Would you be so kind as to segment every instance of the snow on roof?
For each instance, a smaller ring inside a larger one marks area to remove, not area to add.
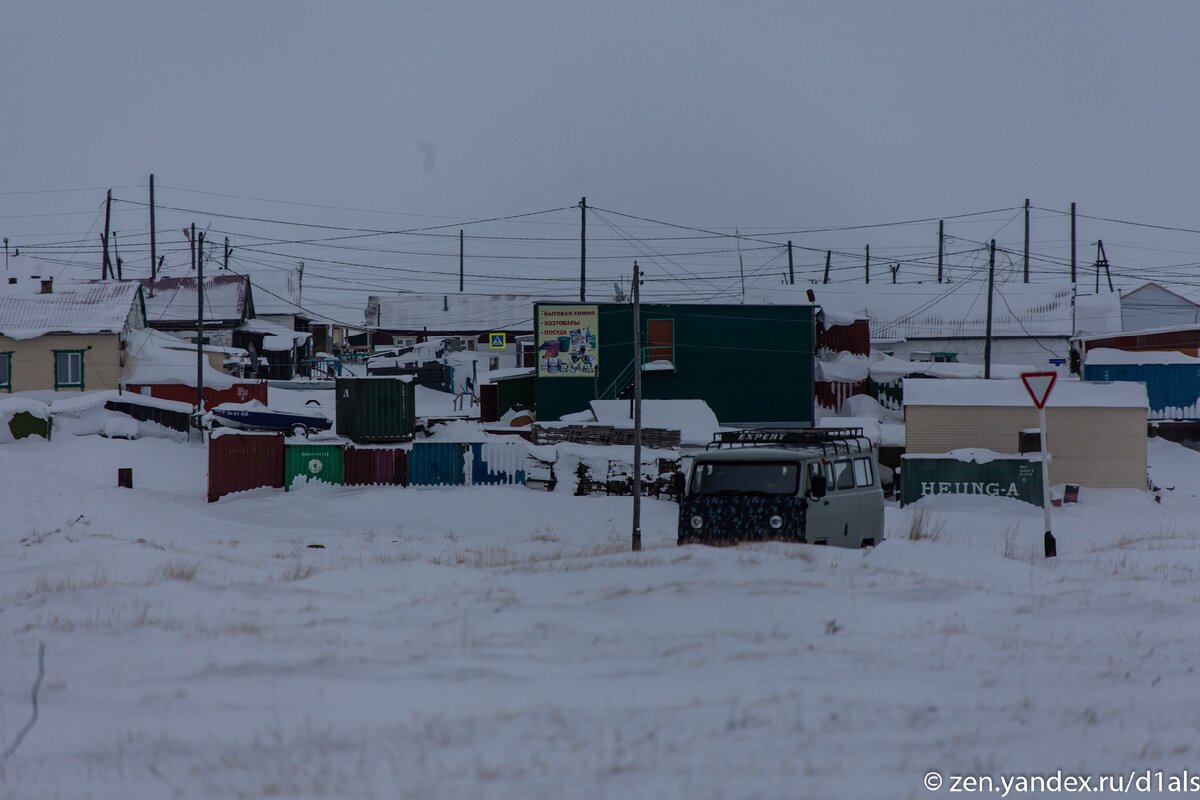
[[[869,318],[872,339],[879,341],[914,339],[980,338],[985,335],[987,311],[987,282],[976,280],[954,283],[919,283],[827,284],[805,287],[784,286],[747,292],[747,300],[770,304],[808,304],[807,291],[813,290],[816,304]],[[993,335],[997,337],[1068,337],[1073,333],[1072,290],[1071,284],[1033,284],[997,282],[993,308]],[[1119,330],[1119,298],[1110,293],[1085,302],[1087,330]]]
[[[984,464],[998,460],[1003,461],[1007,460],[1016,461],[1041,462],[1041,453],[1027,454],[1016,454],[1002,453],[982,448],[961,448],[944,453],[928,454],[905,454],[901,456],[902,460],[919,459],[958,460],[956,461]]]
[[[119,333],[124,329],[141,285],[135,281],[112,281],[85,283],[55,283],[51,293],[40,294],[40,280],[12,283],[0,282],[0,335],[19,340],[36,338],[51,333]]]
[[[254,270],[246,274],[253,288],[253,299],[256,313],[260,315],[304,315],[305,311],[301,308],[302,268],[278,269],[263,268]]]
[[[984,366],[980,364],[949,362],[908,361],[873,350],[870,359],[870,373],[872,378],[880,382],[889,382],[912,375],[920,375],[931,378],[956,379],[983,378]],[[998,364],[992,363],[992,374],[997,378],[1019,378],[1020,373],[1034,371],[1033,367],[1025,365]]]
[[[867,356],[856,355],[846,352],[839,352],[831,358],[817,360],[816,365],[817,369],[815,379],[819,381],[853,383],[866,380],[870,373],[870,360]]]
[[[134,331],[130,336],[127,348],[129,359],[125,381],[127,385],[178,384],[195,386],[197,374],[197,362],[195,357],[180,350],[163,347],[156,332],[147,329]],[[230,375],[214,369],[205,358],[202,363],[205,386],[220,389],[228,389],[239,381]]]
[[[250,319],[245,321],[239,326],[239,330],[257,334],[263,334],[268,337],[275,336],[288,338],[296,344],[301,344],[311,337],[311,333],[298,331],[261,319]]]
[[[151,286],[148,280],[142,281],[145,287],[147,322],[195,322],[197,311],[196,277],[159,277]],[[204,277],[204,318],[206,322],[229,320],[239,320],[249,316],[248,302],[249,296],[248,282],[244,276],[226,273]]]
[[[1123,290],[1121,294],[1122,298],[1130,296],[1148,287],[1156,287],[1200,306],[1200,286],[1153,281],[1147,281],[1139,284],[1130,289]]]
[[[1175,364],[1200,365],[1200,358],[1195,357],[1174,351],[1130,351],[1108,348],[1097,348],[1086,351],[1086,365],[1134,365],[1157,364]]]
[[[994,380],[973,379],[962,380],[906,379],[903,384],[904,406],[1019,406],[1035,408],[1021,380],[1002,379]],[[1102,407],[1147,409],[1149,405],[1145,384],[1133,382],[1085,382],[1074,380],[1058,380],[1051,391],[1047,407]]]
[[[493,330],[512,330],[533,331],[533,306],[536,298],[526,295],[473,295],[452,294],[408,294],[378,298],[379,311],[378,328],[386,330],[453,332],[477,332]]]
[[[644,427],[680,430],[682,444],[707,444],[711,442],[714,433],[720,429],[717,417],[705,401],[698,400],[642,400],[642,423]],[[626,400],[594,400],[589,403],[598,423],[622,427],[633,424],[630,415],[630,402]]]
[[[1080,294],[1076,296],[1075,315],[1075,332],[1082,334],[1097,334],[1117,332],[1122,329],[1121,310],[1121,297],[1118,293],[1109,292],[1089,295]]]

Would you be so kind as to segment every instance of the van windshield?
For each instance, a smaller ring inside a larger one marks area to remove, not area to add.
[[[778,495],[795,495],[799,488],[800,464],[795,462],[738,462],[700,462],[694,467],[690,492],[697,495],[732,494],[752,493]]]

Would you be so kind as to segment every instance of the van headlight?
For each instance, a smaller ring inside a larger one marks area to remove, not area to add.
[[[779,515],[773,515],[768,520],[770,527],[777,530],[783,527],[784,521],[783,517]]]
[[[698,531],[703,528],[704,521],[701,515],[693,515],[690,519],[690,524],[691,528]]]

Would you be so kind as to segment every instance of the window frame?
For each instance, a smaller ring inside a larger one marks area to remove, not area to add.
[[[853,459],[854,469],[854,477],[856,487],[870,487],[875,485],[874,470],[871,459],[867,457],[858,457]],[[862,470],[866,477],[866,483],[860,482],[860,474],[859,465],[862,464]]]
[[[85,390],[85,349],[56,349],[52,351],[54,356],[52,368],[53,368],[54,387],[56,391],[61,388],[76,389]],[[66,383],[60,381],[59,368],[59,356],[77,354],[79,358],[79,379],[78,383]]]
[[[14,351],[0,351],[0,360],[6,360],[7,364],[7,380],[0,383],[0,389],[11,393],[13,390],[13,378],[12,371]]]

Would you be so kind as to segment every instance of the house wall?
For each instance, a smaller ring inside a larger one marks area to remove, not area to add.
[[[83,350],[83,389],[87,391],[118,388],[121,374],[121,358],[120,337],[116,334],[49,334],[34,339],[16,340],[0,336],[0,352],[12,352],[12,391],[51,390],[55,389],[54,350]],[[80,391],[74,388],[65,388],[60,391]]]
[[[1121,322],[1123,331],[1134,331],[1185,325],[1195,325],[1200,323],[1200,306],[1186,299],[1153,284],[1148,284],[1122,296],[1121,302]]]
[[[644,372],[642,386],[645,399],[704,399],[723,425],[754,424],[807,425],[813,422],[813,395],[815,323],[811,306],[641,304],[641,337],[648,346],[648,327],[652,320],[673,319],[673,370]],[[628,304],[554,304],[598,307],[598,372],[595,377],[538,375],[536,385],[537,416],[542,420],[556,420],[564,414],[588,410],[591,399],[610,398],[632,379],[632,307]]]
[[[1094,488],[1147,488],[1147,418],[1145,408],[1047,408],[1047,437],[1051,456],[1050,479],[1051,484],[1068,482]],[[910,454],[934,454],[962,448],[984,448],[1003,453],[1019,453],[1019,431],[1038,427],[1038,413],[1034,407],[984,406],[910,406],[905,407],[906,452]]]
[[[1040,369],[1049,367],[1051,358],[1069,358],[1069,343],[1067,338],[1044,337],[1036,339],[1028,338],[1014,338],[992,339],[992,363],[1023,365]],[[957,352],[959,363],[983,364],[984,359],[985,339],[947,339],[927,340],[919,339],[896,343],[874,342],[873,347],[878,350],[892,353],[895,357],[907,360],[912,352],[925,351],[944,351]]]

